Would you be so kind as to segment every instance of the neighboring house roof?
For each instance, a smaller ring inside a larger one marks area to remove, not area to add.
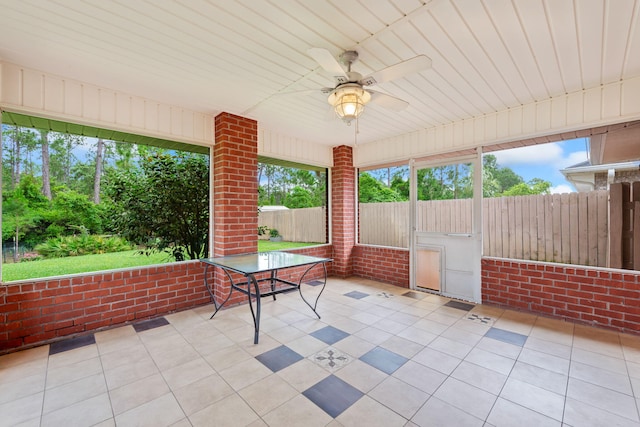
[[[613,181],[616,172],[627,171],[640,170],[640,161],[624,162],[594,165],[588,160],[560,170],[560,171],[570,183],[572,183],[578,192],[593,191],[595,188],[595,175],[599,173],[607,173],[609,182]]]

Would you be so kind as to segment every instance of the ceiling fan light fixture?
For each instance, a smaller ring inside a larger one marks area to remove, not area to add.
[[[337,88],[329,95],[328,100],[329,104],[333,107],[338,117],[340,117],[345,123],[350,124],[350,122],[360,116],[364,110],[365,105],[371,100],[371,94],[359,85],[355,84],[346,84]]]

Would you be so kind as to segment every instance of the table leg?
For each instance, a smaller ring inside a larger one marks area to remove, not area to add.
[[[308,272],[320,263],[312,264],[302,275],[299,280],[298,285],[298,289],[301,297],[305,303],[309,306],[319,319],[322,317],[318,314],[316,310],[318,301],[320,297],[326,286],[327,278],[327,271],[325,262],[321,262],[324,270],[324,282],[320,291],[316,298],[313,306],[305,299],[303,295],[301,290],[301,286],[303,279]]]
[[[254,275],[250,274],[247,277],[247,293],[249,301],[249,305],[254,322],[254,344],[258,344],[259,336],[259,332],[261,309],[261,299],[259,286],[257,281]],[[250,288],[252,282],[255,288],[256,304],[256,310],[254,314],[253,306],[251,300],[251,295]]]
[[[220,304],[216,301],[215,296],[215,288],[209,285],[208,278],[207,279],[208,273],[209,263],[205,267],[204,275],[205,285],[213,301],[215,309],[214,313],[211,315],[210,319],[212,319],[217,313],[225,304],[229,299],[233,290],[233,283],[232,279],[230,275],[227,271],[223,269],[230,281],[230,286],[229,293],[223,302]],[[215,275],[214,277],[214,287],[215,285]]]

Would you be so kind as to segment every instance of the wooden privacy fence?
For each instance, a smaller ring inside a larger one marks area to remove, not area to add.
[[[288,209],[260,212],[258,216],[258,226],[267,226],[270,230],[276,228],[285,241],[316,243],[324,243],[327,241],[326,236],[326,209],[323,207],[315,207],[313,208]],[[268,237],[268,233],[265,237]]]
[[[610,266],[614,268],[619,268],[640,270],[640,182],[621,182],[611,184],[610,187]]]
[[[587,193],[578,193],[492,198],[483,199],[483,255],[490,256],[607,267],[608,223],[608,191],[601,190]],[[390,203],[368,203],[359,205],[360,223],[360,243],[401,247],[408,247],[408,237],[409,206],[408,202]],[[457,233],[468,233],[472,231],[472,200],[455,200],[418,202],[416,223],[418,231]]]

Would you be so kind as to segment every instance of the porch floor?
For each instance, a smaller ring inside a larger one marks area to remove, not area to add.
[[[345,280],[330,278],[318,305],[319,321],[296,293],[279,294],[277,301],[264,299],[259,345],[254,345],[252,317],[247,305],[222,310],[211,321],[212,305],[0,357],[0,426],[273,426],[565,426],[640,425],[637,400],[640,395],[640,336],[628,335],[507,310],[465,303],[356,278]],[[304,295],[317,293],[321,286],[304,285]]]

